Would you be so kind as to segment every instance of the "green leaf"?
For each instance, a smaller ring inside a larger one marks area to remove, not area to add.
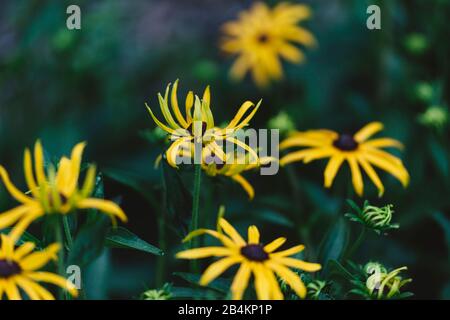
[[[429,144],[431,155],[434,161],[436,167],[439,172],[444,178],[448,178],[449,176],[449,159],[447,153],[447,152],[443,146],[434,139],[429,139]]]
[[[198,288],[178,287],[172,287],[171,292],[171,298],[176,299],[211,299],[216,300],[221,298],[221,296],[215,291],[206,288],[202,288],[196,287]]]
[[[124,248],[133,249],[157,255],[164,255],[164,252],[160,249],[152,245],[141,239],[130,231],[122,227],[117,227],[115,228],[110,228],[107,234],[105,244],[111,247]]]
[[[355,277],[339,262],[335,260],[330,260],[328,263],[332,273],[334,271],[337,273],[341,275],[350,281],[353,280],[355,280]]]
[[[228,292],[231,285],[231,281],[227,279],[217,278],[217,279],[213,281],[209,284],[206,287],[220,292],[225,294]],[[194,285],[199,286],[200,277],[202,277],[200,275],[196,274],[180,272],[175,272],[174,275],[177,276]]]
[[[339,261],[342,255],[345,251],[348,243],[348,227],[343,218],[339,218],[335,223],[333,223],[322,242],[319,255],[319,258],[321,262],[325,267],[323,272],[326,273],[328,268],[327,264],[330,260],[334,260]]]

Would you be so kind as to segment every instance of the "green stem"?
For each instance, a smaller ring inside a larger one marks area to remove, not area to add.
[[[65,278],[65,249],[63,235],[61,227],[61,225],[58,220],[55,219],[54,230],[55,228],[55,239],[57,243],[61,244],[61,248],[59,257],[58,258],[58,274],[63,277]],[[64,289],[59,289],[58,296],[60,301],[61,300],[66,300],[66,295],[64,291]]]
[[[357,239],[354,243],[352,247],[350,248],[348,252],[345,256],[345,260],[349,259],[356,251],[360,246],[365,237],[366,229],[365,227],[362,227],[361,231]]]
[[[72,249],[73,245],[73,239],[70,230],[70,228],[67,216],[65,214],[62,219],[63,221],[63,226],[66,239],[68,248],[68,252],[69,251]]]
[[[194,186],[192,206],[192,217],[190,229],[191,231],[199,229],[199,213],[200,195],[201,179],[201,175],[202,171],[201,164],[194,164]],[[197,260],[193,260],[191,266],[194,273],[199,270],[199,265]],[[196,236],[191,242],[191,248],[198,248],[199,240]]]

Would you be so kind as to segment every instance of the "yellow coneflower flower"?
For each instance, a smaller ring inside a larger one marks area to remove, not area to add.
[[[300,252],[304,249],[304,245],[298,245],[286,250],[274,252],[285,243],[286,238],[280,237],[265,245],[261,244],[259,229],[255,226],[249,226],[248,231],[248,242],[244,240],[230,223],[220,217],[218,224],[218,231],[206,229],[195,230],[186,237],[185,241],[202,234],[209,234],[222,242],[223,246],[197,248],[179,252],[175,257],[183,259],[196,259],[210,257],[222,257],[219,261],[213,263],[205,270],[200,280],[200,285],[206,285],[235,264],[241,264],[231,285],[232,299],[241,300],[250,280],[251,275],[253,272],[257,298],[263,300],[272,299],[281,300],[283,296],[275,274],[284,281],[303,299],[306,295],[307,290],[300,277],[289,268],[312,272],[322,269],[319,264],[307,262],[289,257]]]
[[[256,84],[260,86],[267,86],[271,79],[279,80],[283,75],[280,57],[297,64],[304,60],[304,54],[293,43],[309,46],[315,45],[316,41],[311,33],[298,25],[298,23],[310,17],[312,12],[308,6],[299,4],[291,4],[284,2],[277,5],[272,9],[262,2],[257,2],[248,10],[241,12],[238,19],[224,24],[223,29],[225,35],[221,47],[227,53],[239,56],[230,71],[232,77],[236,79],[242,79],[249,70]]]
[[[244,102],[232,121],[224,128],[219,128],[215,126],[214,118],[210,108],[210,91],[209,86],[205,89],[202,100],[191,91],[189,92],[185,101],[185,118],[180,111],[177,95],[178,79],[174,84],[170,96],[170,103],[173,115],[169,108],[169,94],[171,83],[167,86],[164,98],[160,93],[158,96],[160,107],[167,124],[163,123],[156,118],[150,107],[146,104],[148,110],[155,123],[162,129],[168,133],[173,141],[171,145],[166,152],[167,161],[171,166],[176,167],[176,158],[182,153],[190,157],[194,157],[196,143],[201,144],[202,152],[199,162],[203,160],[205,151],[208,154],[212,152],[224,162],[226,156],[222,147],[217,142],[222,143],[226,141],[230,142],[252,154],[257,158],[257,154],[252,148],[241,141],[234,135],[237,131],[245,127],[253,117],[260,105],[261,101],[256,105],[249,101]]]
[[[378,175],[374,170],[373,166],[377,167],[391,174],[402,183],[405,188],[409,182],[409,175],[401,160],[385,151],[379,149],[388,147],[403,148],[402,144],[396,140],[389,138],[380,138],[369,140],[370,137],[383,129],[383,124],[379,122],[373,122],[360,129],[355,135],[345,134],[339,134],[330,130],[312,130],[304,132],[297,132],[285,140],[280,145],[280,149],[284,149],[292,147],[309,147],[306,149],[290,153],[280,160],[281,165],[285,165],[292,162],[299,161],[306,163],[323,158],[330,158],[327,166],[324,172],[324,183],[326,188],[330,188],[339,169],[344,161],[348,162],[351,172],[353,185],[356,192],[361,197],[363,193],[363,180],[360,168],[360,165],[378,189],[380,198],[384,192],[384,187]]]
[[[16,249],[14,246],[14,239],[6,235],[1,234],[0,261],[0,301],[4,294],[10,300],[21,300],[20,288],[30,300],[54,300],[54,296],[37,282],[45,282],[53,284],[67,290],[72,296],[76,297],[78,293],[74,285],[61,276],[50,272],[38,271],[51,260],[57,260],[57,253],[60,249],[60,245],[55,243],[50,245],[45,249],[39,252],[31,252],[35,249],[35,244],[31,242],[26,242]]]
[[[127,221],[127,217],[120,207],[113,202],[101,199],[90,198],[95,185],[96,170],[94,166],[90,166],[87,172],[83,187],[79,189],[78,184],[82,154],[86,143],[79,143],[72,150],[71,158],[64,157],[60,160],[57,171],[51,165],[46,175],[44,167],[44,158],[41,142],[37,141],[34,148],[34,173],[33,169],[31,153],[29,149],[25,149],[24,162],[25,177],[30,193],[23,193],[13,185],[6,170],[0,165],[0,175],[8,192],[22,205],[0,214],[0,230],[16,223],[10,235],[13,239],[17,239],[32,222],[45,214],[67,214],[76,209],[86,209],[90,208],[97,209],[111,216],[119,218],[123,221]]]
[[[203,170],[210,176],[214,176],[221,175],[229,177],[234,181],[241,185],[248,195],[250,200],[253,199],[255,194],[253,186],[242,175],[242,173],[268,164],[272,161],[277,161],[277,159],[270,157],[260,157],[258,164],[254,161],[250,161],[248,154],[236,155],[233,153],[228,153],[224,164],[213,156],[207,157],[202,165]]]

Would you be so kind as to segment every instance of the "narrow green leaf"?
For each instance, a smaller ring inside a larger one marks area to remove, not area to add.
[[[105,244],[111,247],[124,248],[133,249],[161,256],[165,253],[160,249],[152,245],[141,239],[130,231],[122,227],[117,227],[115,228],[110,228],[107,234]]]

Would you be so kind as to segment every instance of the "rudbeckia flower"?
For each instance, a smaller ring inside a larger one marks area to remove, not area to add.
[[[71,158],[64,157],[60,160],[57,171],[50,165],[47,173],[45,172],[43,151],[41,143],[37,141],[34,148],[34,171],[33,169],[31,153],[29,149],[25,149],[24,162],[24,170],[29,192],[23,193],[13,185],[6,170],[0,165],[0,175],[8,192],[22,205],[0,214],[0,229],[15,225],[10,234],[12,238],[17,240],[23,232],[32,222],[45,214],[67,214],[77,209],[97,209],[107,214],[112,218],[118,218],[126,222],[127,217],[120,207],[113,202],[101,199],[90,198],[95,186],[96,170],[94,166],[90,166],[87,172],[83,187],[79,189],[78,184],[82,154],[86,143],[79,143],[72,150]]]
[[[389,173],[401,182],[405,188],[409,182],[409,176],[408,172],[400,159],[381,149],[388,147],[403,148],[402,144],[398,141],[390,138],[379,138],[370,140],[369,138],[383,129],[383,124],[379,122],[372,122],[361,129],[354,135],[344,133],[342,134],[329,130],[312,130],[304,132],[297,132],[285,140],[280,145],[280,149],[285,149],[293,147],[306,147],[306,149],[289,153],[280,160],[281,165],[285,165],[292,162],[301,161],[308,163],[314,160],[325,158],[330,158],[328,163],[324,172],[324,186],[330,188],[339,169],[345,160],[348,163],[351,171],[353,187],[358,195],[362,197],[363,191],[363,180],[360,167],[363,169],[378,189],[380,198],[384,192],[384,187],[380,179],[373,166],[377,167]]]
[[[225,162],[223,163],[212,155],[207,156],[202,165],[203,170],[209,175],[213,177],[219,175],[226,176],[241,185],[248,195],[249,199],[252,200],[255,194],[253,186],[242,175],[243,172],[252,170],[268,164],[272,161],[277,161],[277,159],[273,157],[263,157],[259,158],[259,162],[253,161],[252,162],[248,154],[240,154],[228,153]]]
[[[293,268],[314,273],[322,268],[319,264],[306,262],[295,258],[289,257],[300,252],[304,249],[304,245],[298,245],[286,250],[276,252],[277,249],[285,243],[286,238],[280,237],[265,245],[261,243],[259,231],[255,225],[248,228],[248,241],[244,240],[231,224],[221,217],[218,223],[218,231],[206,229],[195,230],[186,237],[185,241],[203,234],[208,234],[220,240],[223,246],[217,246],[192,249],[180,252],[175,257],[183,259],[196,259],[210,257],[218,257],[222,258],[209,266],[204,272],[200,280],[200,285],[206,285],[215,279],[229,268],[236,264],[240,265],[231,286],[232,299],[241,300],[253,274],[257,298],[264,300],[272,299],[281,300],[283,296],[276,275],[290,286],[300,298],[305,298],[307,290],[299,275],[289,268]]]
[[[14,246],[14,239],[6,235],[1,234],[0,261],[0,301],[4,294],[10,300],[22,300],[20,289],[24,292],[29,299],[36,300],[55,300],[54,296],[46,289],[39,284],[39,282],[45,282],[53,284],[66,290],[73,296],[76,297],[78,293],[74,285],[62,277],[56,274],[38,270],[43,267],[51,260],[57,260],[57,254],[60,249],[60,245],[55,243],[50,245],[44,250],[37,252],[33,252],[35,244],[31,242],[26,242],[16,249]]]
[[[219,128],[215,126],[214,118],[210,108],[210,91],[209,86],[205,89],[202,99],[194,95],[192,91],[187,94],[185,102],[185,116],[183,116],[180,110],[177,95],[178,79],[170,90],[171,83],[167,86],[164,97],[160,94],[158,94],[159,103],[166,125],[157,119],[150,107],[146,104],[148,110],[152,118],[156,124],[170,135],[172,143],[166,152],[166,157],[169,164],[174,167],[177,167],[176,158],[182,154],[191,158],[194,158],[196,146],[201,146],[201,154],[198,161],[202,161],[206,153],[213,153],[224,162],[226,157],[222,145],[227,141],[241,148],[250,153],[257,159],[258,157],[255,151],[249,146],[236,137],[235,133],[246,126],[253,117],[260,105],[261,101],[256,105],[249,101],[244,102],[231,122],[224,128]],[[172,113],[169,107],[169,103],[171,107]],[[169,100],[169,91],[170,93],[170,103]]]
[[[304,60],[304,56],[301,50],[296,47],[294,43],[310,47],[316,44],[314,36],[308,31],[297,24],[302,21],[307,19],[312,15],[308,6],[299,4],[291,4],[284,2],[277,5],[272,9],[262,2],[257,2],[248,10],[241,12],[238,19],[224,24],[223,29],[225,35],[221,47],[224,52],[238,56],[230,71],[232,77],[236,79],[242,79],[249,70],[255,82],[259,86],[263,87],[268,85],[271,79],[278,80],[283,77],[283,70],[280,58],[283,58],[292,63],[298,64]]]

